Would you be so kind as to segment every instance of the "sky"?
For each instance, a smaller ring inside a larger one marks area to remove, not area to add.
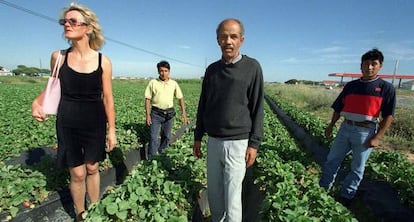
[[[376,46],[383,52],[385,59],[381,73],[386,74],[414,75],[414,1],[410,0],[258,0],[203,0],[111,0],[80,0],[76,1],[62,0],[0,0],[0,65],[9,70],[15,69],[19,65],[50,69],[50,55],[55,50],[70,47],[63,36],[63,28],[56,23],[63,8],[73,2],[87,6],[96,13],[103,29],[106,42],[101,51],[111,59],[114,77],[157,77],[156,63],[164,59],[171,63],[171,78],[198,78],[203,76],[206,66],[221,58],[221,52],[216,40],[215,30],[219,22],[227,18],[236,18],[241,20],[245,27],[245,39],[241,49],[241,53],[257,59],[262,67],[265,82],[284,82],[291,79],[319,81],[326,80],[340,80],[327,74],[338,72],[360,73],[360,59],[362,54]]]

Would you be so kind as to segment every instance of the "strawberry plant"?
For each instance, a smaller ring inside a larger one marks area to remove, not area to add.
[[[404,156],[399,153],[395,152],[372,152],[370,157],[368,161],[368,166],[366,170],[366,175],[373,179],[380,180],[384,180],[388,182],[397,190],[399,198],[402,202],[406,203],[410,206],[414,207],[414,168],[412,164]]]
[[[337,130],[338,129],[334,128],[334,132],[330,138],[325,138],[324,134],[327,123],[315,116],[303,110],[298,109],[293,105],[279,98],[271,97],[272,102],[273,101],[285,112],[300,126],[304,129],[311,135],[313,136],[315,140],[324,145],[329,147],[332,143],[336,134]]]
[[[272,114],[269,107],[266,105],[265,120],[265,138],[260,152],[257,158],[257,162],[255,171],[256,181],[265,192],[265,199],[260,212],[263,221],[269,221],[353,221],[357,221],[348,210],[334,200],[326,191],[319,187],[318,182],[318,166],[312,161],[311,157],[307,155],[300,149],[284,127]]]
[[[0,91],[0,111],[2,111],[0,118],[0,126],[2,130],[0,133],[0,161],[5,161],[18,156],[23,152],[41,147],[49,147],[57,149],[56,144],[55,116],[49,116],[47,121],[43,122],[37,122],[31,116],[31,102],[44,87],[46,83],[41,81],[36,83],[14,84],[2,84]],[[147,81],[129,81],[115,80],[113,84],[116,113],[116,130],[118,142],[118,148],[123,152],[114,152],[109,154],[107,160],[103,162],[100,170],[104,170],[114,165],[118,164],[124,160],[123,151],[130,149],[136,149],[149,141],[149,130],[145,123],[144,92]],[[63,186],[67,186],[68,174],[61,174],[54,170],[53,171],[55,159],[47,156],[37,164],[24,169],[28,171],[27,176],[33,176],[33,183],[38,185],[43,189],[48,190],[45,193],[61,189]],[[194,111],[197,105],[191,105],[191,103],[195,104],[198,99],[200,81],[191,81],[182,83],[187,86],[182,87],[186,97],[186,103],[190,103],[187,107],[187,113],[190,120],[194,117]],[[16,198],[22,202],[12,204],[4,202],[0,207],[2,211],[10,211],[14,216],[17,211],[15,206],[19,206],[25,201],[21,198]],[[176,130],[182,123],[180,116],[178,114],[172,131]],[[18,186],[14,186],[16,194],[25,193],[28,191]],[[9,171],[12,177],[15,172],[18,176],[17,166],[10,166],[13,170]],[[7,201],[6,197],[1,200]],[[30,201],[37,204],[36,201]]]
[[[195,206],[197,193],[206,186],[206,165],[205,158],[195,159],[192,154],[193,135],[191,126],[184,134],[161,155],[149,162],[143,162],[135,167],[122,184],[107,192],[102,200],[91,206],[87,213],[87,221],[189,221]],[[261,207],[260,217],[265,221],[354,221],[353,215],[318,186],[317,182],[320,169],[311,156],[299,146],[266,105],[265,118],[265,136],[254,167],[256,182],[265,194],[265,199]],[[0,118],[0,146],[0,161],[6,161],[24,151],[40,147],[56,147],[55,117],[51,116],[47,122],[39,123],[31,118],[31,101],[45,85],[45,82],[31,84],[3,84],[0,90],[0,109],[3,114]],[[54,169],[54,159],[46,155],[40,162],[32,166],[10,165],[0,162],[0,210],[14,217],[20,212],[40,203],[46,199],[49,193],[67,185],[68,174],[58,174]],[[132,81],[114,80],[113,84],[116,113],[116,131],[118,139],[118,152],[109,153],[106,161],[102,163],[101,171],[123,162],[125,150],[139,148],[149,141],[149,130],[145,123],[145,113],[143,96],[147,81]],[[388,181],[397,189],[402,201],[413,205],[413,167],[398,155],[372,152],[367,169],[367,174],[370,178]],[[276,97],[271,97],[283,110],[317,140],[328,147],[333,138],[326,140],[323,135],[326,124],[314,116]],[[187,115],[194,124],[201,84],[201,80],[178,81],[184,93]],[[175,100],[177,112],[173,128],[173,135],[183,125],[178,104]],[[203,144],[202,150],[206,153],[206,148]]]
[[[184,194],[181,187],[173,182],[166,179],[168,173],[159,166],[157,160],[140,164],[131,172],[122,185],[113,190],[109,191],[103,199],[97,203],[93,205],[86,215],[88,221],[177,221],[183,221],[187,220],[189,205],[185,198]]]
[[[38,204],[45,200],[48,196],[48,192],[45,188],[47,182],[45,176],[38,172],[22,167],[19,165],[6,165],[2,162],[0,162],[0,209],[8,209],[12,217],[15,217],[23,205],[21,205],[25,202]]]

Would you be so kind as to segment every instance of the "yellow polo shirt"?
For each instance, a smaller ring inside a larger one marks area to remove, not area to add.
[[[151,100],[151,105],[161,109],[166,109],[173,108],[174,103],[173,102],[174,96],[178,99],[184,98],[181,90],[178,84],[175,80],[170,79],[166,82],[163,81],[158,78],[157,79],[153,79],[149,82],[147,87],[145,91],[145,98]]]

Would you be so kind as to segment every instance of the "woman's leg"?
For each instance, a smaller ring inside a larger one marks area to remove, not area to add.
[[[97,162],[93,163],[86,163],[86,168],[87,172],[86,181],[88,195],[91,202],[92,203],[96,202],[99,200],[100,194],[100,179],[99,168],[99,164],[100,163]]]
[[[86,185],[85,181],[86,175],[86,168],[84,164],[69,169],[70,175],[70,190],[72,197],[75,209],[75,210],[76,216],[84,211],[85,211],[85,201]]]

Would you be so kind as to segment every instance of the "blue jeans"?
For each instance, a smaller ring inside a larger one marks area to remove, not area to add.
[[[325,162],[319,183],[321,187],[328,189],[331,188],[335,180],[337,173],[340,168],[342,162],[347,154],[352,153],[351,169],[345,178],[342,185],[340,193],[343,198],[351,199],[354,197],[360,183],[362,181],[366,163],[372,150],[372,147],[368,148],[364,146],[365,141],[373,136],[376,131],[376,125],[374,124],[369,128],[352,125],[346,123],[342,123],[332,146]]]
[[[246,170],[245,156],[248,143],[248,139],[240,140],[223,140],[219,138],[208,137],[207,150],[207,179],[208,197],[211,214],[211,218],[212,222],[222,221],[235,222],[242,222],[242,185]]]
[[[171,138],[171,132],[173,124],[173,119],[175,118],[167,118],[160,112],[152,110],[151,115],[151,119],[152,123],[150,126],[150,137],[151,135],[148,151],[148,158],[151,159],[151,157],[157,154],[157,152],[160,153],[164,152],[164,151],[168,146],[170,142]],[[159,133],[161,137],[160,142],[158,138],[158,137]]]

